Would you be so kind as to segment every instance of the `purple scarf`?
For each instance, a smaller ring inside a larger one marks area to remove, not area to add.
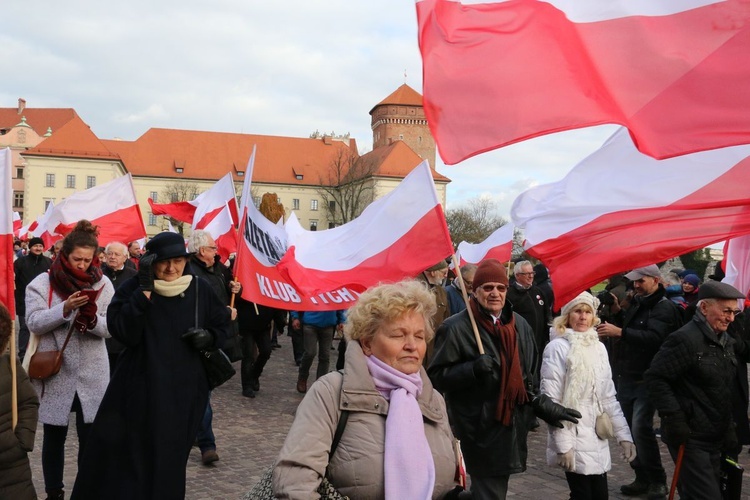
[[[399,371],[373,356],[367,356],[367,366],[377,389],[390,403],[386,424],[384,454],[385,500],[404,499],[423,499],[427,500],[431,498],[435,482],[435,467],[428,441],[425,435],[422,414],[416,398],[422,393],[422,381],[419,372],[409,375]]]

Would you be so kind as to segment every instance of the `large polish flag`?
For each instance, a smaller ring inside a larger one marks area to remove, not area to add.
[[[514,232],[515,226],[511,223],[507,223],[495,231],[481,243],[474,244],[463,241],[459,244],[456,253],[458,259],[461,265],[468,263],[477,264],[486,259],[496,259],[502,262],[510,261],[511,256]]]
[[[417,275],[430,266],[454,253],[442,208],[437,195],[428,163],[424,161],[419,165],[391,192],[370,204],[359,217],[344,225],[323,231],[306,231],[298,224],[293,228],[287,220],[287,228],[289,249],[277,266],[283,275],[300,290],[312,296],[342,287],[360,292],[380,282],[392,282]]]
[[[136,199],[131,175],[127,174],[121,177],[86,190],[77,192],[66,198],[53,208],[52,212],[46,222],[47,230],[52,229],[52,234],[64,235],[70,232],[79,220],[86,219],[99,226],[98,242],[102,247],[112,241],[119,241],[125,243],[145,237],[146,232],[139,206]]]
[[[19,212],[13,210],[12,215],[12,224],[14,235],[19,238],[19,232],[22,227],[22,220]]]
[[[544,134],[606,123],[618,123],[628,128],[639,150],[657,159],[750,142],[750,18],[750,4],[745,0],[529,0],[496,1],[416,0],[419,40],[423,61],[423,88],[425,113],[445,164],[453,164],[480,153]]]
[[[0,180],[2,187],[0,191],[0,227],[0,300],[8,309],[11,318],[15,318],[14,281],[13,225],[12,221],[13,217],[12,204],[13,197],[12,180],[12,157],[10,148],[0,149]]]
[[[55,207],[54,202],[49,201],[45,213],[37,217],[36,221],[32,222],[28,227],[27,235],[29,238],[37,236],[43,239],[45,249],[48,249],[57,241],[63,238],[63,235],[56,233],[54,228],[49,224]],[[24,231],[22,227],[21,234]]]
[[[231,254],[237,252],[237,233],[228,204],[225,204],[224,208],[205,225],[202,229],[208,232],[214,240],[218,250],[222,262],[226,262]]]
[[[730,284],[746,295],[747,298],[750,293],[750,235],[730,239],[725,247],[725,276],[722,282]]]
[[[561,181],[532,188],[521,194],[514,202],[511,211],[512,222],[524,229],[528,253],[544,262],[550,270],[557,309],[586,289],[613,274],[661,261],[730,238],[750,234],[750,191],[747,186],[750,175],[750,145],[729,147],[659,161],[640,153],[634,146],[625,129],[619,129],[602,147],[580,163]]]
[[[224,205],[228,203],[235,226],[238,220],[238,212],[233,180],[231,173],[227,173],[210,188],[190,201],[181,201],[164,204],[155,203],[149,197],[148,202],[154,215],[166,215],[183,222],[189,223],[196,229],[202,229],[223,210]]]

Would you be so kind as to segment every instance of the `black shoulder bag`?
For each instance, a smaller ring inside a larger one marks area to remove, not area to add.
[[[237,373],[228,357],[222,350],[218,349],[204,350],[200,351],[201,358],[207,377],[209,388],[211,390],[221,385],[233,377]],[[198,314],[199,298],[199,278],[195,277],[196,286],[195,290],[196,294],[195,309],[195,328],[199,328]]]

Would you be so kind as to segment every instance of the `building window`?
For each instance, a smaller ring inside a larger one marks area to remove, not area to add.
[[[14,192],[14,202],[13,204],[14,208],[19,208],[23,207],[24,196],[24,192]]]
[[[44,199],[44,206],[45,212],[49,207],[49,205],[54,201],[50,199],[46,199],[45,201]]]
[[[314,199],[315,200],[311,200],[311,205],[310,209],[313,211],[317,211],[318,209],[318,200]]]
[[[318,220],[311,220],[310,223],[310,230],[313,231],[317,231]]]
[[[296,180],[303,180],[303,174],[296,174],[295,176]]]
[[[329,222],[328,228],[331,229],[335,228],[336,226],[335,222]]]
[[[178,167],[174,170],[176,170],[176,173],[183,173],[183,168]]]
[[[89,189],[95,186],[96,186],[96,177],[94,176],[87,176],[87,189]]]
[[[258,208],[260,207],[261,201],[261,197],[255,196],[257,197],[253,197],[253,202],[255,207]]]
[[[292,209],[295,210],[299,210],[300,208],[300,200],[298,199],[293,199],[292,202]]]
[[[152,213],[148,213],[148,225],[151,226],[156,226],[157,224],[157,216]]]
[[[176,193],[171,193],[170,196],[170,202],[173,203],[177,202],[178,200],[178,194]]]
[[[16,178],[21,179],[25,178],[24,177],[24,169],[21,167],[17,167],[16,170]]]
[[[334,212],[336,208],[336,204],[334,200],[329,200],[328,207],[329,205],[329,211]]]
[[[54,187],[55,185],[55,174],[48,174],[50,173],[46,174],[46,179],[45,186],[48,187]]]
[[[66,188],[75,188],[75,175],[67,175],[66,178]]]
[[[152,191],[149,196],[151,200],[155,203],[157,202],[158,198],[158,193],[154,191]]]

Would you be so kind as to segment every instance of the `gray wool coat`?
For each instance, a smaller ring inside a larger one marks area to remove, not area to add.
[[[97,324],[93,329],[81,334],[74,330],[63,356],[63,362],[59,373],[44,381],[44,395],[40,397],[39,421],[44,424],[67,426],[74,398],[77,392],[82,407],[84,420],[87,424],[93,421],[109,382],[109,363],[104,339],[110,337],[107,328],[106,311],[114,293],[113,286],[107,277],[103,276],[101,280],[93,285],[94,289],[101,291],[96,302],[98,319]],[[39,336],[38,352],[57,350],[63,347],[70,322],[76,315],[72,312],[67,319],[63,315],[64,300],[53,291],[50,302],[50,289],[49,274],[43,273],[35,278],[26,288],[26,323],[32,333]],[[32,380],[38,394],[42,395],[42,381]]]

